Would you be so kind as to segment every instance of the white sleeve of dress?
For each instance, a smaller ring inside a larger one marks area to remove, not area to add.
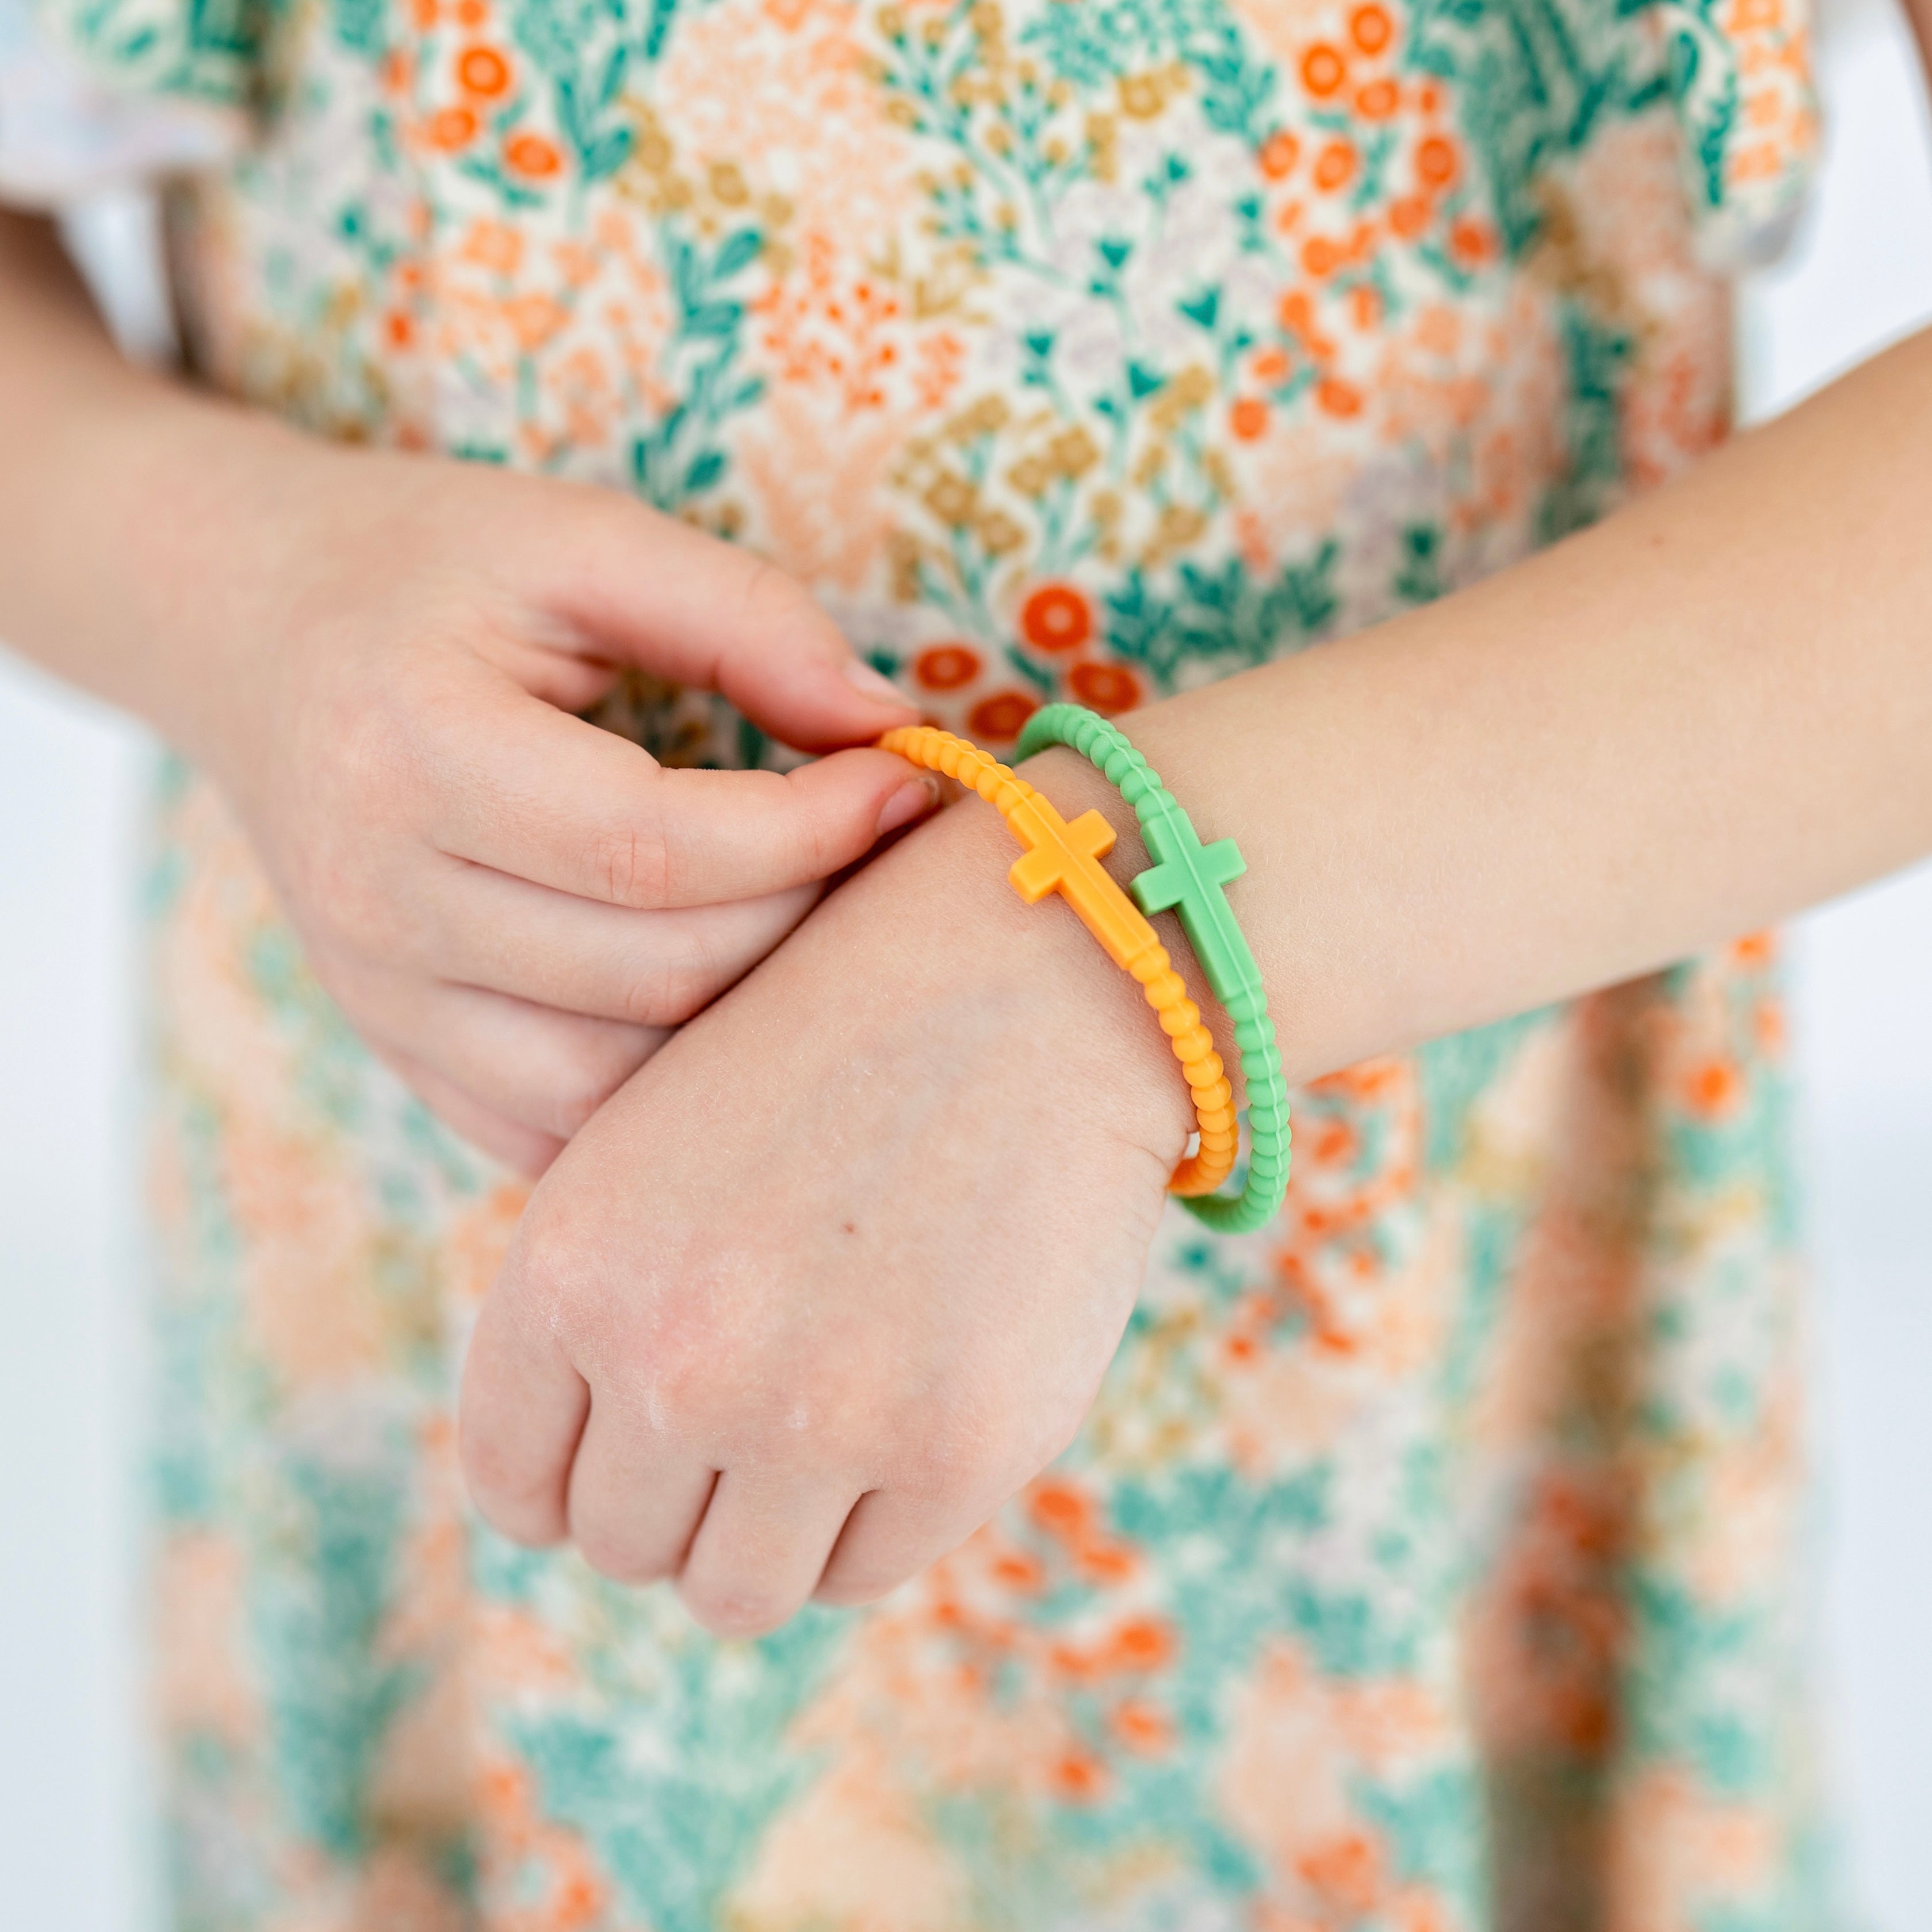
[[[0,0],[0,202],[49,212],[102,192],[220,166],[243,146],[248,130],[244,116],[237,110],[176,96],[115,88],[49,35],[36,17],[33,0]]]

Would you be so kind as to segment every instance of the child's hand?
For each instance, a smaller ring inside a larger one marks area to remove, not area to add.
[[[571,716],[602,696],[625,664],[723,693],[775,737],[807,750],[857,743],[912,715],[796,584],[753,557],[616,494],[436,460],[319,448],[292,460],[281,446],[250,526],[275,532],[277,553],[253,560],[234,608],[210,614],[214,663],[180,734],[236,802],[324,985],[371,1044],[451,1124],[498,1154],[534,1172],[667,1036],[767,952],[805,915],[824,880],[934,800],[937,791],[886,753],[848,750],[788,775],[664,769],[635,746]]]
[[[720,1635],[769,1630],[811,1598],[849,1604],[876,1597],[953,1547],[1066,1444],[1088,1407],[1131,1310],[1191,1109],[1164,1038],[1135,987],[1058,902],[1024,908],[1004,878],[1015,849],[994,814],[968,800],[844,885],[779,952],[676,1040],[585,1127],[537,1190],[482,1312],[466,1370],[460,1414],[464,1462],[476,1500],[493,1525],[526,1543],[573,1538],[598,1570],[634,1582],[674,1575],[698,1618]],[[1086,766],[1060,753],[1048,788],[1069,816],[1107,792]]]

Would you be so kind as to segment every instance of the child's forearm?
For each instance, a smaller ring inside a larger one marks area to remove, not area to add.
[[[1888,352],[1774,424],[1742,436],[1683,480],[1547,553],[1424,611],[1150,709],[1129,722],[1207,838],[1234,833],[1250,862],[1235,902],[1268,980],[1291,1076],[1303,1077],[1634,974],[1786,916],[1932,851],[1932,332]],[[1091,786],[1059,753],[1055,788]]]
[[[821,884],[934,801],[934,790],[883,752],[850,749],[788,773],[665,770],[640,747],[580,720],[628,664],[657,678],[724,692],[759,728],[803,749],[859,745],[910,716],[800,586],[736,548],[611,490],[442,459],[334,446],[123,364],[44,229],[0,217],[0,635],[152,722],[220,786],[304,944],[312,971],[360,1033],[434,1109],[477,1143],[535,1172],[674,1028],[749,969],[804,916]]]
[[[263,512],[280,482],[326,454],[279,424],[127,362],[117,351],[49,224],[0,210],[0,637],[62,676],[143,716],[190,750],[203,751],[211,699],[219,693],[220,654],[247,629],[274,526]]]

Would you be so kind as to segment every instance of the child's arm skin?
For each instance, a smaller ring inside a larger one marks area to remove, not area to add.
[[[822,880],[937,797],[898,760],[871,749],[844,752],[792,774],[668,772],[635,747],[568,715],[595,702],[626,664],[724,692],[776,736],[807,749],[856,743],[912,716],[798,585],[750,556],[619,495],[435,460],[334,447],[134,368],[118,357],[46,225],[0,212],[0,637],[153,723],[220,782],[259,848],[322,981],[372,1044],[454,1126],[533,1172],[680,1023],[773,946],[808,910]]]
[[[1166,1178],[1190,1126],[1184,1088],[1138,994],[1060,904],[1023,908],[1004,879],[1015,848],[995,814],[967,799],[833,894],[778,952],[681,1035],[590,1122],[538,1190],[479,1320],[463,1391],[464,1460],[485,1515],[520,1540],[574,1537],[600,1569],[632,1580],[675,1574],[697,1615],[720,1633],[771,1628],[806,1600],[863,1600],[913,1574],[970,1532],[1069,1438],[1090,1402],[1138,1291]],[[1928,331],[1588,533],[1424,612],[1133,714],[1131,730],[1208,838],[1237,836],[1250,867],[1230,894],[1264,969],[1289,1076],[1296,1080],[1642,972],[1802,908],[1932,850],[1932,332]],[[1070,753],[1053,752],[1028,768],[1068,816],[1097,804],[1121,832],[1112,869],[1124,879],[1145,862],[1118,796]],[[1162,936],[1199,993],[1200,974],[1171,919]]]

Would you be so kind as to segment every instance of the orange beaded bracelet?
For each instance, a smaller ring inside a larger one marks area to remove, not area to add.
[[[1132,975],[1160,1019],[1190,1087],[1198,1130],[1198,1149],[1178,1165],[1168,1186],[1176,1196],[1198,1196],[1216,1190],[1232,1169],[1238,1139],[1232,1086],[1199,1010],[1149,922],[1098,862],[1115,843],[1115,831],[1099,812],[1090,809],[1069,825],[1042,794],[979,748],[950,734],[929,726],[896,728],[878,740],[880,747],[954,779],[994,806],[1027,849],[1010,870],[1010,881],[1029,905],[1055,892],[1066,900],[1117,965]]]

